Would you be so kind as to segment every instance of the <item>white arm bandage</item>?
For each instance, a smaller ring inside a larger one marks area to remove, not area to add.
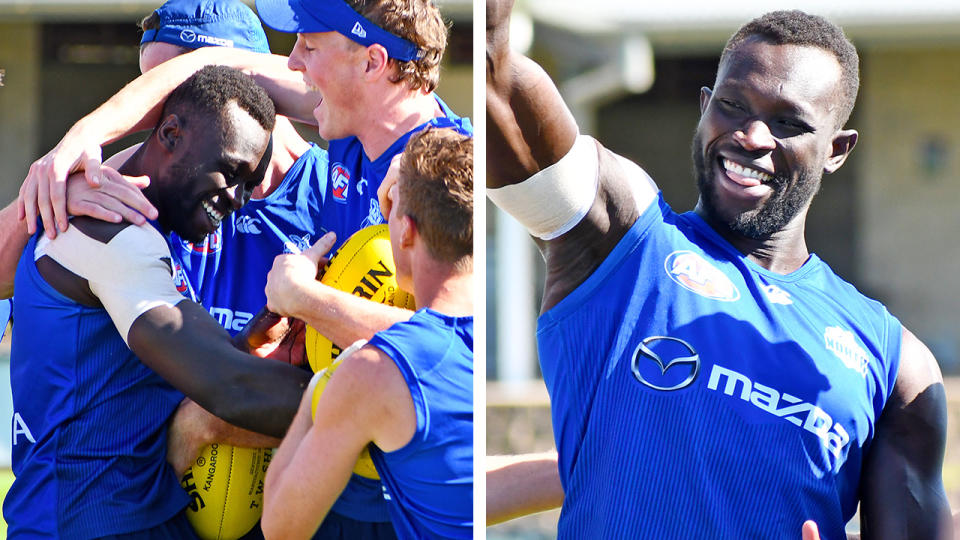
[[[176,290],[171,273],[171,257],[166,243],[161,235],[151,226],[128,226],[116,235],[107,244],[90,237],[71,224],[67,230],[51,241],[45,237],[37,242],[34,257],[35,261],[45,254],[71,272],[87,280],[91,290],[100,300],[125,342],[131,325],[142,313],[159,306],[173,306],[186,299]]]
[[[598,151],[594,139],[584,135],[579,135],[568,153],[556,163],[540,171],[521,183],[487,190],[487,195],[495,204],[518,220],[532,235],[545,240],[552,240],[568,232],[584,218],[594,202],[598,187]]]
[[[570,151],[556,163],[540,171],[521,183],[487,190],[487,196],[499,207],[514,217],[534,236],[544,240],[552,240],[570,231],[587,215],[595,200],[599,185],[599,168],[598,151],[595,140],[589,136],[579,135]],[[635,163],[617,154],[613,154],[624,172],[630,192],[639,212],[643,212],[656,197],[657,186],[647,173]]]

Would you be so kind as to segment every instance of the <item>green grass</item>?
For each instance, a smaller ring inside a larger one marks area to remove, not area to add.
[[[2,496],[0,499],[4,498],[14,479],[14,475],[10,469],[0,469],[0,493]],[[0,515],[0,538],[6,538],[7,527],[5,522]]]

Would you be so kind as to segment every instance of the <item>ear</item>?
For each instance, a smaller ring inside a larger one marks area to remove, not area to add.
[[[182,136],[182,127],[179,118],[176,114],[170,114],[162,121],[156,132],[157,140],[163,148],[170,152],[174,151]]]
[[[404,215],[400,218],[401,222],[399,244],[401,248],[406,249],[413,247],[415,238],[418,236],[417,226],[413,219],[408,215]]]
[[[703,86],[705,87],[701,87],[700,100],[700,109],[701,115],[704,113],[707,107],[712,96],[712,91],[709,87]]]
[[[831,141],[831,153],[824,166],[824,172],[829,174],[837,170],[844,163],[856,144],[858,137],[858,132],[855,130],[838,130]]]
[[[372,80],[381,77],[389,68],[389,56],[385,48],[379,44],[372,44],[366,48],[366,57],[365,74],[367,78]]]

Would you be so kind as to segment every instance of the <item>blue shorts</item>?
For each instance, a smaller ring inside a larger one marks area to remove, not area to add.
[[[106,536],[101,538],[101,540],[167,540],[171,539],[186,540],[199,540],[194,530],[187,519],[185,511],[181,511],[173,517],[165,522],[150,528],[132,532]]]
[[[313,536],[313,540],[346,540],[350,539],[367,540],[398,540],[392,522],[368,522],[356,520],[331,511],[326,517],[318,530]]]
[[[330,511],[312,538],[312,540],[397,540],[397,535],[391,522],[371,522],[359,521]],[[253,529],[240,540],[263,540],[263,535],[259,521]]]

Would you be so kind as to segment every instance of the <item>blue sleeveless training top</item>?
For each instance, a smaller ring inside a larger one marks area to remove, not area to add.
[[[2,339],[8,325],[12,308],[12,299],[2,299],[0,302],[0,339]]]
[[[900,357],[901,325],[882,305],[861,295],[813,254],[797,271],[785,276],[768,271],[744,257],[695,214],[675,214],[661,198],[650,205],[593,275],[538,320],[539,357],[550,396],[561,480],[566,494],[559,524],[560,538],[798,538],[803,520],[817,520],[824,539],[844,539],[844,525],[856,511],[861,467],[877,420],[895,382]]]
[[[321,235],[329,231],[337,232],[337,242],[333,249],[337,248],[355,232],[365,227],[386,222],[380,211],[377,190],[385,177],[393,157],[402,152],[411,136],[429,126],[456,129],[462,133],[473,135],[470,119],[458,117],[439,97],[435,95],[438,104],[446,116],[435,118],[411,130],[399,138],[384,152],[373,161],[367,157],[358,138],[350,137],[329,141],[329,172],[324,201],[324,212],[321,218]]]
[[[408,321],[397,323],[387,330],[377,333],[369,342],[393,359],[405,378],[416,408],[417,428],[412,440],[402,448],[386,453],[371,445],[371,456],[383,482],[383,496],[387,500],[391,518],[400,539],[469,539],[473,537],[473,317],[449,317],[428,309],[421,309]]]
[[[188,505],[189,498],[166,460],[167,421],[184,396],[138,360],[125,344],[105,309],[80,306],[51,287],[40,275],[34,262],[34,247],[42,231],[30,240],[18,264],[11,364],[14,416],[12,424],[12,466],[16,479],[2,504],[10,538],[91,538],[140,530],[165,522]]]
[[[428,126],[455,128],[464,133],[472,134],[472,127],[469,119],[459,117],[435,94],[438,103],[446,116],[433,119],[411,130],[395,141],[385,152],[372,162],[367,157],[358,138],[352,137],[329,141],[329,170],[325,190],[323,211],[320,219],[318,237],[335,230],[337,237],[332,253],[353,234],[362,228],[386,222],[380,212],[377,191],[387,172],[393,157],[402,152],[411,136]],[[331,509],[335,512],[360,521],[389,521],[389,514],[382,498],[380,482],[353,474],[346,488]]]

